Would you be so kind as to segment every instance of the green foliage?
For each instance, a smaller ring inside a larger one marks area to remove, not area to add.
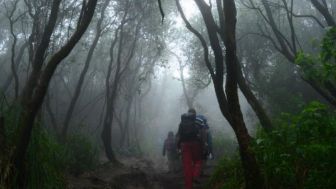
[[[27,166],[28,174],[27,172],[28,180],[28,188],[32,189],[39,188],[53,189],[60,188],[65,188],[64,177],[63,179],[64,161],[63,157],[64,151],[64,147],[57,143],[54,137],[47,133],[46,130],[37,125],[34,127],[31,139],[28,150],[27,159]]]
[[[1,99],[0,110],[0,114],[4,119],[4,126],[3,130],[1,134],[1,138],[2,136],[5,143],[0,145],[2,149],[0,149],[0,189],[14,188],[12,186],[14,182],[11,178],[12,178],[13,174],[13,165],[11,159],[13,152],[14,139],[18,132],[17,131],[18,121],[18,117],[20,109],[16,104],[9,106],[8,102],[5,98],[5,96],[2,96]]]
[[[304,188],[311,189],[315,188],[332,189],[336,184],[336,175],[333,170],[336,170],[336,146],[334,145],[336,141],[336,118],[334,114],[329,112],[325,106],[313,101],[299,115],[284,115],[282,119],[278,121],[279,127],[270,134],[260,133],[258,137],[255,141],[255,149],[258,159],[262,166],[267,183],[268,188]]]
[[[97,164],[97,151],[90,140],[86,137],[82,135],[69,136],[66,143],[59,143],[55,136],[49,132],[39,123],[36,123],[33,129],[31,138],[27,153],[26,163],[25,161],[27,180],[27,189],[43,188],[47,189],[60,188],[65,188],[65,181],[64,174],[66,173],[79,174],[87,170],[94,168]],[[5,155],[0,158],[0,189],[11,188],[17,188],[15,180],[8,180],[18,173],[13,172],[13,167],[11,161],[13,151],[18,135],[18,128],[19,114],[21,110],[19,106],[2,107],[1,111],[1,115],[5,117],[5,136],[6,142]]]
[[[212,143],[214,155],[216,155],[216,157],[221,157],[223,156],[230,157],[234,156],[238,147],[237,141],[236,140],[233,135],[229,137],[229,135],[225,135],[225,134],[219,131],[216,131],[211,133],[212,135]]]
[[[235,155],[231,157],[225,157],[220,160],[216,169],[209,181],[206,188],[213,189],[233,189],[242,188],[242,187],[244,183],[243,178],[244,178],[243,173],[243,168],[242,170],[240,159],[238,154]]]
[[[334,80],[336,76],[336,27],[332,27],[327,33],[323,40],[322,45],[322,50],[320,54],[320,58],[325,68],[326,76],[327,77],[333,77]]]
[[[334,82],[336,78],[336,27],[333,27],[328,31],[322,41],[320,54],[317,56],[309,54],[306,54],[302,52],[298,54],[296,58],[296,62],[302,69],[304,77],[308,79],[317,79],[323,82],[329,81],[330,82]]]
[[[85,171],[90,170],[96,167],[97,166],[98,158],[98,150],[88,138],[88,137],[81,135],[72,135],[67,138],[67,141],[64,147],[65,149],[65,155],[64,153],[66,168],[70,173],[77,175]]]
[[[301,110],[303,102],[312,97],[308,95],[302,95],[302,93],[306,92],[306,89],[302,87],[301,81],[296,80],[294,76],[290,73],[295,69],[292,64],[289,64],[285,62],[277,62],[271,69],[270,73],[267,74],[266,78],[262,78],[262,81],[259,81],[258,85],[267,99],[269,105],[270,113],[274,116],[278,115],[282,112],[287,111],[285,112],[296,113]]]
[[[36,124],[32,132],[31,140],[27,152],[27,156],[25,164],[26,166],[27,186],[28,189],[43,188],[49,189],[58,188],[64,188],[65,184],[63,176],[64,167],[61,155],[63,151],[62,147],[45,129],[41,128],[41,124]],[[2,160],[0,169],[5,171],[0,173],[0,185],[4,186],[4,188],[17,188],[15,178],[12,176],[17,174],[17,172],[13,172],[14,168],[11,160],[15,144],[17,142],[19,117],[21,109],[19,105],[12,105],[3,109],[2,114],[5,118],[5,124],[6,154],[0,159]],[[13,178],[14,180],[9,180],[9,178]]]
[[[317,102],[313,102],[304,107],[300,113],[294,115],[288,114],[283,114],[280,119],[276,120],[276,128],[270,133],[259,131],[253,143],[253,149],[255,153],[266,182],[266,188],[272,189],[334,189],[336,185],[336,145],[336,115],[325,106]],[[235,189],[244,187],[243,178],[243,172],[238,155],[231,158],[222,158],[207,187],[213,189]]]
[[[65,188],[64,174],[69,173],[77,175],[85,171],[93,169],[97,164],[97,151],[86,137],[82,135],[77,135],[69,136],[66,143],[59,143],[54,136],[49,133],[44,129],[37,125],[34,128],[29,147],[27,156],[28,184],[28,188],[34,189],[39,188],[53,189],[56,188]]]

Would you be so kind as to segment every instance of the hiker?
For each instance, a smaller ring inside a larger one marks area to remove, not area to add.
[[[163,149],[163,155],[164,157],[167,153],[168,165],[168,172],[176,172],[177,170],[177,161],[178,157],[177,150],[176,146],[177,147],[175,139],[174,134],[171,130],[168,134],[168,135],[164,142]]]
[[[207,160],[210,159],[214,159],[212,149],[212,136],[210,132],[209,125],[208,125],[206,117],[200,114],[198,114],[197,116],[196,114],[195,122],[198,126],[200,129],[200,135],[202,139],[202,161],[201,176],[207,176],[204,171],[207,164]]]
[[[209,159],[213,159],[212,142],[212,137],[209,126],[207,122],[207,121],[206,117],[200,114],[199,113],[196,117],[195,121],[197,125],[201,128],[201,135],[203,143],[202,149],[203,151],[203,159],[206,160],[209,158]]]
[[[193,182],[198,183],[201,171],[202,163],[202,144],[201,129],[197,123],[196,125],[196,113],[195,109],[190,108],[187,113],[186,113],[181,116],[181,122],[178,129],[177,136],[177,140],[178,148],[182,153],[182,161],[184,174],[185,184],[185,189],[192,189]]]

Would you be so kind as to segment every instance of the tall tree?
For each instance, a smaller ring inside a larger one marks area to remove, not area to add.
[[[95,34],[95,36],[92,43],[90,47],[85,61],[84,66],[80,74],[75,90],[70,102],[66,115],[63,125],[61,136],[64,138],[66,138],[67,133],[70,121],[77,101],[79,98],[82,87],[92,59],[95,50],[103,31],[103,26],[102,26],[105,15],[105,12],[110,0],[106,0],[101,7],[100,16],[97,22]]]
[[[48,88],[51,79],[57,67],[65,57],[67,57],[86,30],[92,19],[97,2],[96,0],[83,1],[82,8],[78,21],[78,24],[76,29],[69,40],[54,54],[53,54],[43,67],[45,60],[45,55],[49,45],[51,36],[55,28],[56,23],[61,2],[61,0],[53,0],[47,24],[45,26],[40,42],[37,47],[32,60],[32,65],[33,67],[28,80],[24,88],[20,97],[20,103],[22,107],[22,110],[19,117],[19,132],[13,157],[14,167],[19,173],[19,187],[25,187],[24,174],[24,162],[27,149],[30,139],[36,116],[42,104]]]
[[[220,26],[217,25],[211,11],[211,6],[202,0],[194,0],[202,15],[207,31],[210,42],[210,46],[214,54],[215,67],[212,67],[209,57],[208,46],[202,35],[198,31],[193,28],[184,15],[179,0],[176,0],[177,7],[188,29],[198,37],[204,49],[204,55],[205,63],[211,75],[218,103],[223,116],[228,120],[236,135],[238,141],[241,159],[245,175],[245,183],[247,189],[263,188],[263,180],[254,154],[250,147],[251,145],[251,138],[247,130],[239,104],[238,91],[238,86],[239,72],[241,72],[236,55],[236,8],[234,0],[229,0],[217,1],[218,12],[220,20]],[[225,46],[225,56],[223,52],[218,35],[220,36]],[[224,61],[226,68],[226,78],[225,89],[223,88],[224,80]]]
[[[127,21],[125,16],[129,13],[125,12],[123,21],[121,23],[119,32],[120,34],[118,42],[118,49],[116,62],[116,66],[114,75],[111,85],[109,79],[111,78],[107,77],[106,87],[106,100],[107,104],[106,108],[104,121],[103,125],[102,138],[104,145],[105,151],[108,158],[111,162],[118,163],[114,155],[111,140],[113,115],[117,97],[118,93],[118,89],[120,85],[121,79],[128,67],[134,55],[135,47],[136,49],[137,38],[139,31],[140,27],[140,23],[137,24],[135,31],[135,35],[133,40],[130,45],[129,49],[125,48],[125,45],[130,41],[126,41],[124,37],[125,33],[124,27]],[[113,56],[111,56],[110,61],[109,68],[113,61]],[[128,50],[125,57],[121,57],[124,55],[124,50]],[[113,49],[111,46],[111,54],[113,54]]]
[[[262,17],[266,26],[270,28],[271,32],[266,32],[265,29],[260,28],[260,32],[259,35],[265,38],[271,42],[276,50],[284,56],[290,63],[296,64],[296,60],[297,56],[300,52],[305,50],[301,46],[298,36],[296,33],[297,27],[306,27],[308,31],[308,29],[304,24],[296,27],[293,16],[294,17],[309,19],[313,19],[321,27],[325,27],[318,18],[312,15],[301,15],[294,12],[294,7],[295,5],[293,0],[291,0],[288,4],[286,0],[282,0],[280,5],[276,5],[276,8],[280,10],[284,10],[286,14],[286,20],[284,29],[281,29],[280,25],[275,18],[281,15],[275,15],[274,7],[272,7],[273,3],[268,0],[262,0],[260,5],[253,0],[248,0],[249,4],[243,1],[245,6],[249,8],[257,11]],[[333,106],[336,106],[336,97],[334,91],[336,84],[332,81],[323,79],[320,77],[311,77],[310,70],[315,69],[307,63],[299,64],[302,72],[301,76],[303,80],[307,82],[311,87]],[[326,1],[320,2],[315,0],[311,0],[312,5],[319,11],[327,23],[328,26],[335,26],[335,20],[328,9]]]

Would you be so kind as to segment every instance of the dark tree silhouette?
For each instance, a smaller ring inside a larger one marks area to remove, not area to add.
[[[51,36],[55,27],[58,15],[61,0],[53,0],[51,11],[40,42],[34,54],[32,63],[33,69],[25,86],[22,92],[20,101],[22,108],[19,123],[20,130],[18,135],[18,139],[14,153],[13,158],[15,168],[19,173],[19,186],[23,188],[25,183],[24,164],[25,156],[30,139],[33,126],[34,126],[35,118],[42,104],[48,88],[51,79],[57,67],[65,57],[69,55],[71,51],[84,33],[92,19],[97,2],[97,0],[89,0],[88,2],[84,1],[82,7],[81,14],[79,18],[77,28],[67,43],[54,54],[50,58],[43,70],[44,57],[49,45]]]
[[[220,26],[217,26],[211,11],[211,6],[206,3],[202,0],[195,0],[196,3],[202,15],[207,31],[210,42],[210,46],[213,51],[215,59],[215,67],[212,67],[208,55],[209,57],[208,47],[202,35],[190,25],[184,14],[180,5],[179,0],[176,0],[178,9],[188,29],[197,36],[200,40],[204,49],[204,56],[206,65],[212,78],[218,103],[223,116],[228,120],[236,135],[238,141],[243,168],[244,168],[246,189],[263,188],[263,180],[254,154],[250,147],[251,145],[251,138],[246,128],[242,113],[240,107],[238,95],[238,81],[241,76],[237,73],[241,73],[240,67],[236,55],[236,30],[236,8],[234,0],[223,0],[223,5],[220,0],[217,1],[217,4],[220,21]],[[219,33],[226,48],[224,57],[218,36]],[[224,74],[224,61],[226,66],[226,78],[225,89],[223,88]]]

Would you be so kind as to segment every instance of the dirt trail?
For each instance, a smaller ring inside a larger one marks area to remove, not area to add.
[[[68,189],[183,189],[183,176],[182,172],[178,173],[168,173],[165,171],[159,170],[155,170],[153,164],[149,161],[141,159],[129,159],[123,162],[124,166],[114,166],[110,164],[102,164],[99,168],[95,170],[81,175],[77,177],[69,176],[68,179]],[[213,170],[213,165],[206,167],[204,172],[206,176],[200,177],[201,184],[196,185],[194,188],[197,189],[203,189],[202,184],[204,185],[207,181],[208,177]]]

